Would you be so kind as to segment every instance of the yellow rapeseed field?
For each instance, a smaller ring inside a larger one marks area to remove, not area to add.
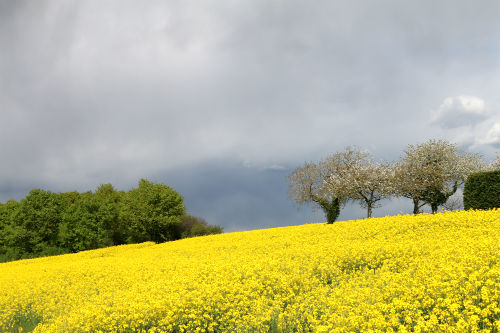
[[[339,222],[330,225],[322,223],[191,238],[157,245],[150,243],[115,247],[73,254],[0,264],[0,332],[65,332],[439,332],[500,332],[500,209],[487,211],[465,211],[411,216],[407,215]]]

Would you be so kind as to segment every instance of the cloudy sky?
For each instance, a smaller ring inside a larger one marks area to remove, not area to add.
[[[188,1],[130,1],[126,0],[80,1],[0,1],[0,201],[19,200],[35,187],[54,191],[93,190],[101,183],[111,183],[118,189],[129,190],[142,178],[164,183],[182,193],[188,212],[233,231],[322,221],[322,215],[305,206],[300,211],[287,197],[287,174],[306,161],[316,161],[351,144],[367,149],[378,159],[396,160],[406,145],[424,142],[431,138],[451,140],[470,152],[482,153],[488,162],[500,146],[500,4],[498,0],[350,1]],[[411,211],[410,201],[392,200],[373,212],[375,216]],[[340,219],[362,218],[366,213],[355,204],[343,209]]]

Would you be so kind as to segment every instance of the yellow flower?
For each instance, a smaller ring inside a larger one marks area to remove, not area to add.
[[[274,329],[291,332],[462,332],[481,328],[483,332],[500,330],[500,250],[500,209],[486,211],[463,211],[434,214],[406,215],[339,222],[329,225],[323,223],[207,236],[160,244],[147,243],[120,246],[73,254],[0,264],[0,332],[22,332],[24,323],[38,323],[33,333],[72,332],[145,332],[149,333],[186,332],[265,332]]]

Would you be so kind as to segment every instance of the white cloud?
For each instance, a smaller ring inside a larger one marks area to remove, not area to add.
[[[433,111],[432,114],[431,122],[447,129],[456,128],[466,126],[473,126],[487,119],[489,115],[486,105],[483,99],[473,96],[460,95],[456,97],[448,97],[442,102],[438,109]]]
[[[485,101],[490,99],[483,99],[479,97],[468,95],[458,95],[458,96],[445,98],[440,106],[431,113],[431,124],[439,125],[440,136],[446,139],[456,143],[472,152],[479,152],[486,156],[490,156],[493,149],[500,147],[500,113],[488,107],[488,105],[494,105],[499,103],[494,101],[489,103]]]
[[[481,145],[491,145],[495,146],[500,147],[500,121],[496,121],[491,127],[485,136],[477,138],[475,142],[476,144]]]

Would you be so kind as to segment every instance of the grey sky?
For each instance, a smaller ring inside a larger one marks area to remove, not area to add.
[[[305,223],[322,218],[307,207],[298,212],[286,196],[286,175],[306,160],[319,160],[351,143],[370,150],[376,158],[396,159],[406,145],[437,138],[450,140],[473,152],[481,152],[488,161],[500,144],[500,5],[497,0],[471,1],[214,1],[0,1],[0,201],[22,198],[30,188],[39,187],[56,191],[89,190],[109,181],[119,189],[129,189],[142,177],[172,185],[185,197],[188,211],[233,230]],[[403,200],[393,200],[374,214],[392,214],[411,206]],[[354,205],[345,208],[340,218],[361,218],[364,212]]]

